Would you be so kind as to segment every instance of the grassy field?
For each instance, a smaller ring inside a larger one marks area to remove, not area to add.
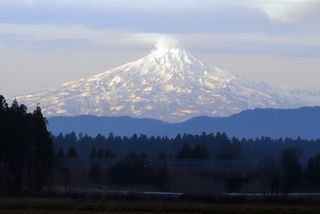
[[[101,213],[153,213],[157,214],[168,213],[182,213],[186,214],[191,213],[236,214],[236,213],[247,214],[263,214],[268,213],[283,214],[287,213],[306,214],[320,213],[320,205],[291,205],[269,204],[255,203],[233,204],[217,204],[198,202],[174,201],[155,201],[127,200],[93,200],[57,199],[20,198],[0,198],[0,213],[3,214],[74,214]]]

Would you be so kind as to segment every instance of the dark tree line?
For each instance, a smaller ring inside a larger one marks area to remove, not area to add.
[[[203,133],[200,135],[194,135],[188,134],[178,135],[174,138],[154,136],[149,137],[145,135],[139,135],[135,134],[130,137],[124,136],[115,136],[112,132],[108,137],[99,134],[95,137],[81,134],[78,136],[73,132],[64,135],[61,133],[57,136],[52,136],[54,144],[61,146],[55,154],[59,157],[66,157],[70,158],[77,157],[73,155],[76,146],[82,145],[117,145],[125,144],[148,145],[181,145],[182,147],[177,156],[178,159],[208,159],[210,156],[208,149],[206,145],[218,144],[217,155],[210,157],[225,160],[230,160],[228,159],[236,160],[241,158],[242,152],[242,147],[241,142],[245,142],[246,140],[241,141],[236,138],[229,139],[225,133],[209,134]],[[88,157],[101,159],[102,158],[115,158],[117,154],[110,150],[97,149],[93,147]],[[68,148],[62,148],[64,145],[72,145]]]
[[[101,163],[97,162],[92,163],[88,173],[88,177],[93,183],[101,185],[106,184],[124,187],[141,186],[145,185],[152,186],[159,188],[164,188],[168,180],[168,171],[165,157],[160,152],[158,159],[151,161],[148,156],[144,153],[139,153],[131,152],[124,157],[115,162],[112,166],[108,168],[104,167]]]
[[[75,149],[80,153],[82,158],[93,158],[101,159],[104,155],[104,158],[111,158],[120,157],[131,151],[145,151],[153,160],[155,151],[163,151],[169,159],[206,159],[229,160],[247,160],[253,162],[259,162],[263,159],[270,157],[279,159],[283,150],[289,147],[293,148],[297,148],[303,152],[300,157],[304,163],[311,157],[320,153],[320,139],[315,139],[287,138],[277,138],[263,137],[252,139],[229,137],[224,133],[203,133],[199,135],[194,135],[188,134],[178,135],[174,138],[139,135],[134,134],[130,137],[124,136],[116,136],[112,133],[108,136],[99,135],[92,137],[87,135],[79,134],[79,137],[74,132],[63,135],[52,136],[54,144],[56,145],[56,155],[62,157],[77,157],[77,155],[72,155]],[[127,148],[136,148],[134,150]],[[99,147],[99,150],[94,149]],[[107,153],[103,150],[108,150]]]
[[[92,161],[107,158],[114,158],[117,164],[112,170],[108,172],[115,183],[121,184],[130,184],[130,180],[135,181],[132,183],[143,183],[135,172],[134,168],[142,170],[141,166],[148,162],[139,155],[142,150],[152,160],[158,160],[157,153],[153,151],[161,151],[161,159],[166,160],[180,159],[199,160],[218,160],[247,161],[261,165],[256,173],[261,175],[265,181],[266,188],[273,192],[314,191],[320,191],[320,140],[307,140],[299,138],[294,139],[290,138],[282,138],[274,139],[267,137],[262,137],[254,139],[246,139],[230,138],[224,133],[192,135],[188,134],[178,135],[174,138],[162,137],[148,137],[144,135],[134,135],[130,137],[122,137],[111,134],[107,136],[98,135],[94,137],[83,135],[78,136],[74,133],[64,135],[54,136],[53,139],[60,149],[65,145],[64,149],[67,153],[66,157],[73,157],[71,154],[81,149],[81,145],[85,145],[85,147],[88,152],[86,158],[90,157]],[[99,165],[93,165],[91,176],[94,178],[99,174]],[[132,151],[132,148],[136,149],[135,155],[126,156]],[[132,172],[132,175],[126,177],[127,173]],[[129,164],[130,161],[139,165]],[[147,173],[143,171],[147,176],[152,170]]]
[[[307,162],[305,168],[302,164],[300,159],[301,157],[302,151],[298,149],[294,148],[287,148],[282,152],[281,161],[281,171],[283,179],[282,184],[284,192],[288,193],[289,192],[296,191],[301,189],[308,189],[314,192],[318,192],[320,189],[320,154],[314,156],[309,158]]]
[[[148,156],[144,153],[138,153],[132,152],[125,157],[119,160],[115,165],[110,168],[108,172],[109,176],[109,183],[122,186],[139,185],[152,185],[160,187],[164,186],[167,180],[168,172],[167,170],[166,161],[160,157],[155,162],[151,162]]]
[[[53,147],[52,140],[46,126],[47,120],[43,117],[39,105],[32,113],[28,113],[25,105],[19,105],[17,101],[15,100],[10,107],[3,96],[0,96],[0,190],[4,192],[21,193],[22,191],[31,192],[40,191],[44,185],[49,175],[53,162]]]
[[[106,150],[101,149],[101,148],[97,150],[98,149],[94,148],[91,151],[90,155],[90,159],[114,159],[116,158],[116,154],[110,149],[104,149]]]
[[[205,145],[203,144],[196,144],[193,148],[188,145],[190,144],[184,144],[180,150],[178,151],[176,159],[208,159],[209,157],[209,153]]]
[[[116,136],[112,133],[108,136],[104,136],[99,134],[95,137],[81,134],[77,136],[74,132],[63,135],[62,133],[56,136],[52,136],[54,144],[59,146],[58,150],[64,145],[81,147],[81,145],[94,145],[93,147],[120,145],[130,144],[140,148],[145,147],[153,148],[159,145],[166,145],[171,152],[173,148],[181,147],[187,143],[192,151],[194,145],[204,145],[209,152],[209,156],[213,159],[230,160],[235,160],[252,157],[258,159],[267,152],[280,155],[282,150],[288,147],[298,147],[304,150],[304,155],[313,155],[315,151],[320,150],[320,139],[313,139],[309,140],[298,138],[295,139],[291,138],[276,138],[262,137],[254,139],[248,139],[244,138],[240,139],[234,137],[230,138],[224,133],[203,133],[199,135],[186,134],[180,135],[180,134],[173,138],[154,136],[139,135],[135,134],[129,137],[125,136]],[[210,154],[212,151],[215,154]]]

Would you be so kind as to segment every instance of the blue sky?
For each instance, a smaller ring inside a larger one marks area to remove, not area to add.
[[[181,1],[157,0],[152,1],[142,0],[133,1],[125,0],[67,0],[0,0],[0,73],[2,77],[0,81],[0,92],[8,96],[35,91],[58,85],[63,82],[89,76],[145,55],[152,49],[159,38],[166,38],[179,41],[180,45],[205,62],[224,68],[251,80],[264,81],[276,86],[289,85],[300,85],[306,87],[320,89],[318,82],[320,63],[320,1],[316,0],[188,0]]]

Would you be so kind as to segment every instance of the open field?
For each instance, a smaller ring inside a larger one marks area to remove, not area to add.
[[[240,213],[243,214],[264,214],[268,213],[283,214],[287,213],[306,214],[320,213],[320,205],[312,204],[303,204],[293,205],[274,203],[266,203],[266,204],[254,202],[254,203],[247,202],[243,203],[233,203],[217,204],[200,202],[192,201],[194,202],[177,200],[163,201],[164,200],[157,201],[153,200],[149,201],[135,200],[107,200],[61,199],[49,199],[27,198],[0,198],[0,214],[72,214],[103,213],[156,213],[160,214],[165,213],[199,213],[234,214]]]

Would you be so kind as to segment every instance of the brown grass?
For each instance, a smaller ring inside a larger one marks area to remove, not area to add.
[[[8,198],[0,198],[0,214],[73,214],[104,213],[152,213],[156,214],[169,213],[182,213],[186,214],[191,213],[195,214],[200,213],[227,214],[265,214],[269,213],[282,214],[290,213],[297,214],[307,214],[320,213],[320,207],[314,205],[310,206],[304,205],[277,205],[255,204],[212,204],[197,202],[189,202],[173,201],[164,202],[150,201],[146,202],[142,201],[108,201],[100,200],[90,201],[84,200],[52,199]]]

